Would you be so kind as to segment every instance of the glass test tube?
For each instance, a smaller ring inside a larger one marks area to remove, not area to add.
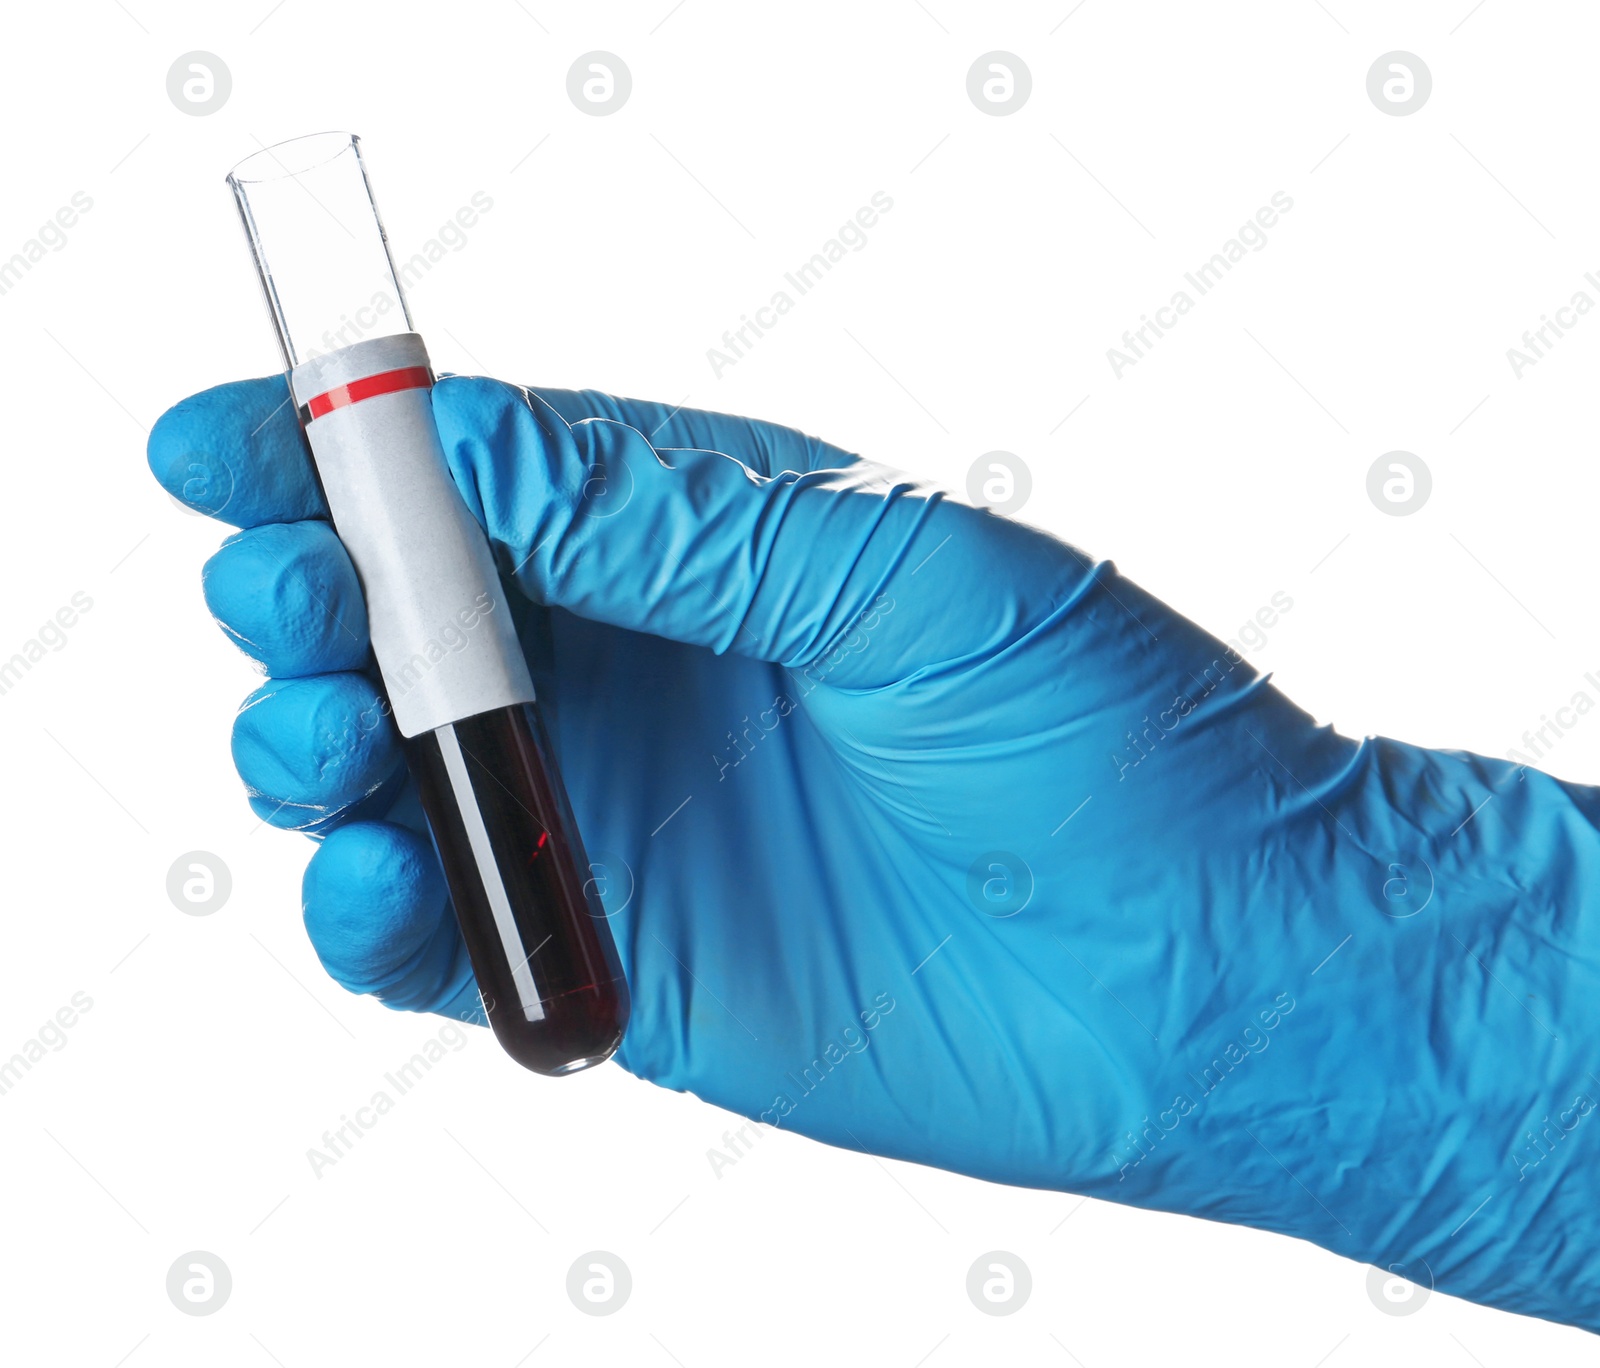
[[[608,1059],[621,1040],[629,1012],[629,991],[534,698],[534,691],[488,543],[453,483],[431,413],[433,375],[426,349],[414,329],[361,157],[356,136],[326,132],[270,146],[240,163],[228,175],[280,344],[300,419],[335,526],[363,584],[376,663],[429,823],[490,1024],[503,1047],[521,1064],[542,1074],[567,1074]]]

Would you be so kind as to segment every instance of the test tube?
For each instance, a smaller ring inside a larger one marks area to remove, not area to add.
[[[289,387],[336,530],[351,557],[365,594],[375,662],[437,849],[489,1023],[505,1050],[523,1066],[549,1076],[571,1073],[608,1059],[622,1039],[631,1004],[614,943],[538,710],[534,689],[488,543],[453,482],[432,414],[433,371],[422,338],[415,331],[355,135],[323,132],[271,146],[242,161],[228,175],[286,366]]]

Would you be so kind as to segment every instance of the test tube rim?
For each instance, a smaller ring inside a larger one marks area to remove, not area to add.
[[[331,163],[347,151],[354,151],[360,161],[360,136],[347,131],[335,129],[300,135],[262,147],[236,163],[225,176],[228,182],[235,185],[259,185],[285,179],[297,178]],[[304,144],[320,142],[333,139],[337,144],[328,155],[296,166],[292,169],[284,167],[282,159],[277,155],[285,149]],[[269,158],[280,168],[271,175],[243,174],[251,165]]]

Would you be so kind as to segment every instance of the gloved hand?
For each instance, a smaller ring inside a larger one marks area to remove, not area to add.
[[[444,378],[432,398],[451,468],[505,576],[580,829],[597,868],[635,1006],[618,1061],[637,1075],[824,1141],[1013,1184],[1058,1189],[1286,1232],[1460,1296],[1600,1331],[1600,986],[1599,862],[1596,792],[1485,757],[1340,736],[1296,708],[1228,648],[1116,573],[1043,532],[969,507],[794,430],[587,392],[531,391],[480,378]],[[271,676],[239,713],[233,751],[258,814],[319,838],[304,883],[304,921],[324,965],[343,986],[408,1010],[469,1013],[476,999],[439,870],[371,679],[361,592],[321,502],[281,377],[219,387],[176,406],[152,432],[149,461],[170,492],[243,528],[205,567],[205,598],[224,628]]]

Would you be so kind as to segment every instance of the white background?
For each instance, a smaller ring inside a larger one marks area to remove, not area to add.
[[[1224,637],[1282,590],[1294,603],[1254,658],[1295,699],[1340,728],[1501,755],[1600,668],[1592,605],[1599,316],[1585,319],[1519,380],[1505,352],[1600,269],[1593,139],[1600,18],[1587,6],[1286,0],[1223,7],[1122,2],[745,5],[487,0],[444,6],[83,0],[6,9],[0,101],[7,131],[0,259],[82,190],[94,207],[0,302],[8,454],[0,526],[0,659],[82,590],[94,607],[0,702],[7,909],[0,938],[0,1057],[81,991],[95,1005],[0,1104],[0,1358],[80,1365],[571,1364],[1117,1364],[1171,1362],[1576,1364],[1594,1359],[1587,1336],[1433,1296],[1414,1316],[1385,1316],[1367,1296],[1367,1269],[1285,1238],[962,1179],[774,1134],[718,1177],[706,1155],[737,1118],[605,1068],[562,1082],[525,1076],[475,1032],[338,1165],[315,1178],[305,1154],[440,1025],[348,997],[323,977],[297,916],[307,842],[256,824],[227,757],[230,717],[255,677],[206,616],[196,573],[223,530],[177,509],[146,474],[145,431],[181,395],[278,364],[222,174],[261,144],[335,126],[359,131],[395,246],[406,256],[480,190],[495,206],[411,296],[440,365],[532,383],[596,388],[773,418],[960,488],[980,453],[1016,452],[1033,472],[1026,517],[1103,556]],[[856,252],[719,380],[705,353],[880,189],[895,203]],[[1105,353],[1280,190],[1295,204],[1248,259],[1119,380]],[[180,916],[164,891],[169,865],[190,850],[214,851],[232,869],[233,896],[215,916]],[[180,1316],[163,1289],[173,1259],[199,1248],[227,1261],[235,1290],[215,1316]],[[635,1291],[619,1314],[586,1318],[566,1298],[566,1269],[593,1248],[625,1259]],[[632,98],[611,117],[586,116],[567,98],[567,68],[593,48],[620,54],[633,74]],[[1027,1261],[1033,1298],[1012,1317],[982,1316],[963,1290],[969,1265],[995,1248]],[[1419,514],[1387,517],[1366,496],[1368,466],[1395,448],[1425,460],[1435,489]],[[1421,56],[1435,84],[1420,112],[1391,118],[1367,98],[1367,68],[1395,48]],[[1021,56],[1034,85],[1020,112],[992,118],[967,98],[967,68],[994,48]],[[168,67],[196,48],[223,58],[234,86],[218,112],[196,118],[168,99]],[[1547,766],[1578,780],[1600,772],[1600,714],[1565,736]]]

